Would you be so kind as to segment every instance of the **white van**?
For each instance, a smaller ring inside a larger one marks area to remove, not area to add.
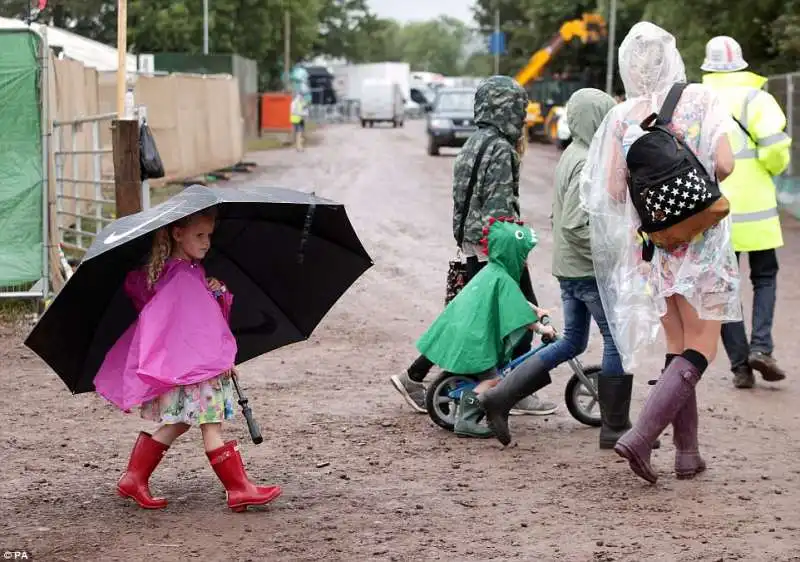
[[[403,127],[405,102],[404,96],[400,85],[393,81],[377,79],[365,79],[362,84],[360,103],[360,119],[362,127],[372,126],[377,122],[385,122],[392,123],[393,127]]]

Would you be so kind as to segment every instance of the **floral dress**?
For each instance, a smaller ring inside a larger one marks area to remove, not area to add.
[[[695,308],[703,319],[727,320],[740,314],[738,302],[739,280],[738,264],[729,241],[731,226],[730,217],[722,221],[696,237],[690,242],[670,252],[657,248],[649,281],[656,294],[666,297],[678,294],[684,296]],[[701,116],[694,104],[682,103],[676,108],[670,128],[677,135],[697,154],[701,143]],[[721,244],[720,240],[728,240],[727,244]]]
[[[165,393],[143,404],[140,409],[141,417],[162,424],[173,424],[182,423],[190,425],[200,425],[210,423],[219,423],[234,417],[234,388],[230,373],[224,373],[219,376],[199,383],[185,386],[177,386]]]
[[[630,242],[631,251],[636,254],[638,263],[636,269],[641,277],[635,284],[645,286],[648,293],[654,300],[660,316],[666,313],[666,298],[675,295],[682,295],[695,308],[701,319],[727,321],[740,319],[738,264],[730,242],[732,220],[728,217],[695,238],[690,242],[670,251],[656,247],[652,262],[646,262],[641,258],[642,240],[638,233],[632,230]],[[700,152],[704,142],[702,127],[704,104],[682,102],[676,108],[669,126],[673,133],[682,139],[713,174],[714,157]],[[614,138],[621,148],[628,127],[639,124],[642,116],[634,113],[619,121],[614,128]]]
[[[184,423],[190,425],[200,425],[208,423],[217,423],[234,418],[235,391],[230,371],[226,371],[215,377],[198,383],[174,387],[164,393],[140,405],[140,414],[142,418],[162,424],[171,424]],[[152,289],[146,289],[146,277],[139,271],[128,276],[126,290],[134,302],[134,306],[140,311],[153,295]],[[230,301],[223,308],[230,306]]]

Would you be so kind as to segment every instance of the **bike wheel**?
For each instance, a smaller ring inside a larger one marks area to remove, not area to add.
[[[582,368],[585,376],[593,386],[593,392],[587,388],[577,374],[573,374],[565,388],[565,402],[570,413],[575,419],[584,424],[593,427],[600,427],[602,424],[599,401],[595,398],[597,391],[597,378],[602,370],[600,366],[595,365]]]
[[[459,375],[447,372],[442,372],[428,387],[426,393],[426,409],[431,419],[439,426],[449,431],[454,430],[456,408],[462,390],[474,388],[478,382],[477,378],[467,375]]]

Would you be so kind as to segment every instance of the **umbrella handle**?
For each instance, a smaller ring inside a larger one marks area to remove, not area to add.
[[[263,442],[263,439],[260,428],[253,416],[252,411],[248,404],[248,400],[244,395],[239,385],[237,375],[235,371],[232,371],[231,377],[237,394],[239,397],[238,403],[242,408],[242,413],[245,418],[248,428],[250,434],[254,444],[259,444]]]

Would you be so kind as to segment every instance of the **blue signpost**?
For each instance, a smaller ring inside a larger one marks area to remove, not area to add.
[[[505,42],[505,34],[500,31],[499,18],[499,11],[496,11],[495,15],[496,19],[495,26],[495,31],[489,35],[489,51],[492,56],[493,54],[494,62],[494,73],[499,74],[499,63],[501,54],[505,54],[506,47]]]
[[[490,54],[495,55],[505,54],[505,33],[497,31],[489,35],[489,50]]]

